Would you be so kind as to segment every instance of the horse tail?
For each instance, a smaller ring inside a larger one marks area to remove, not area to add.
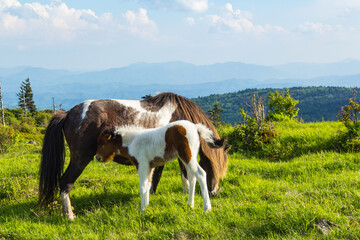
[[[214,137],[213,130],[212,132],[209,128],[202,124],[195,124],[196,128],[200,136],[202,137],[209,147],[214,148],[219,148],[224,147],[226,143],[226,139],[224,138],[219,139],[215,138]]]
[[[67,113],[59,113],[54,115],[49,124],[46,130],[43,142],[41,163],[40,166],[39,194],[39,201],[38,205],[39,207],[52,201],[54,197],[56,189],[59,185],[61,176],[63,169],[65,158],[65,150],[63,128]]]

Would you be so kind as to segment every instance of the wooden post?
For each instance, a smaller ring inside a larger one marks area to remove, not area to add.
[[[5,128],[5,118],[4,114],[3,101],[2,96],[1,85],[1,81],[0,84],[0,103],[2,120],[2,124]]]
[[[56,109],[54,97],[52,98],[53,102],[53,114],[56,114]]]

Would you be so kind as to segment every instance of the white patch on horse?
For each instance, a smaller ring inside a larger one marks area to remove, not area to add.
[[[129,107],[134,109],[139,113],[136,118],[136,123],[139,124],[140,120],[147,117],[153,118],[154,117],[158,119],[157,126],[157,127],[162,126],[163,126],[169,123],[172,115],[176,109],[176,105],[175,107],[170,101],[162,107],[159,111],[155,112],[149,111],[145,109],[141,106],[141,102],[137,100],[120,100],[112,99],[115,101],[127,107]]]
[[[153,159],[156,157],[160,157],[164,156],[165,147],[165,142],[163,142],[153,141],[153,139],[157,139],[164,135],[167,129],[167,128],[161,129],[164,131],[160,131],[157,129],[152,128],[150,129],[146,129],[140,126],[128,125],[116,127],[115,133],[121,135],[122,141],[123,146],[128,147],[128,152],[138,152],[139,156],[143,158],[149,159]],[[140,149],[137,149],[137,143],[141,143],[141,145],[145,145],[148,147]]]
[[[78,130],[79,131],[82,125],[83,120],[86,118],[87,111],[89,110],[89,107],[94,100],[87,100],[82,103],[83,110],[82,108],[81,120],[79,125]]]
[[[71,203],[69,195],[69,193],[63,192],[61,194],[61,202],[63,207],[63,211],[66,216],[71,220],[74,220],[76,216],[74,214],[72,210]]]
[[[176,110],[176,106],[169,101],[168,103],[161,108],[157,114],[160,116],[158,126],[163,126],[169,123],[171,119],[172,115],[175,111]]]
[[[124,100],[116,99],[112,99],[112,100],[117,102],[127,107],[130,107],[141,113],[142,112],[148,112],[141,106],[140,101],[136,100]]]

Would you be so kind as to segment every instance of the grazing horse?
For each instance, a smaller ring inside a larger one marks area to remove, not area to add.
[[[128,125],[114,128],[116,130],[106,130],[99,136],[96,156],[99,161],[104,162],[112,161],[116,155],[120,155],[130,160],[136,167],[138,171],[140,196],[141,196],[141,210],[145,210],[145,208],[149,203],[149,194],[153,169],[177,158],[181,160],[185,166],[187,171],[189,183],[189,196],[188,205],[194,207],[194,199],[196,179],[198,180],[201,188],[204,205],[204,212],[211,211],[211,206],[206,181],[206,173],[200,166],[197,161],[200,145],[199,134],[211,148],[218,148],[223,147],[225,143],[224,139],[214,139],[212,131],[202,124],[194,124],[186,120],[180,120],[158,128],[145,129],[142,127]]]
[[[188,120],[194,123],[202,123],[214,132],[214,137],[219,138],[216,130],[211,121],[197,105],[188,99],[172,93],[161,93],[154,97],[142,101],[128,100],[89,100],[75,106],[67,112],[54,115],[47,128],[44,136],[40,169],[39,194],[39,207],[52,201],[59,186],[64,214],[70,218],[75,218],[71,209],[70,194],[73,184],[96,154],[98,137],[103,130],[124,125],[137,125],[146,128],[153,128],[162,126],[177,120]],[[201,140],[200,157],[200,166],[206,171],[208,189],[211,194],[216,194],[219,180],[225,176],[228,163],[227,150],[222,148],[216,150],[211,148]],[[163,167],[159,167],[154,170],[151,192],[155,192],[162,172]],[[63,174],[65,155],[65,145],[64,136],[68,144],[70,152],[70,162]],[[131,161],[121,156],[116,156],[113,161],[126,165],[132,165]],[[187,177],[186,169],[179,160],[183,180]]]

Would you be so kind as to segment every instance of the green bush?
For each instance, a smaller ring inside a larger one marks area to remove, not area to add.
[[[17,110],[19,109],[6,109],[5,112],[5,119],[6,125],[12,126],[19,125],[21,123],[19,119],[21,116]]]
[[[299,110],[300,109],[295,107],[299,102],[291,97],[289,91],[289,89],[286,89],[286,93],[276,91],[275,93],[271,92],[271,90],[268,97],[268,101],[269,100],[267,104],[270,110],[269,110],[268,114],[268,118],[273,121],[282,121],[285,119],[291,119],[297,116]]]
[[[36,126],[41,127],[46,127],[50,120],[53,115],[53,113],[48,111],[40,111],[36,114],[35,119]]]
[[[343,122],[346,128],[347,128],[347,132],[340,134],[339,141],[339,145],[341,150],[349,152],[360,152],[360,119],[359,121],[360,113],[360,104],[354,100],[356,99],[350,98],[349,100],[349,104],[342,107],[341,109],[341,113],[337,115],[339,121]]]
[[[35,121],[35,119],[31,117],[21,117],[20,120],[20,125],[18,125],[14,126],[15,130],[16,130],[22,133],[32,133],[36,132]]]
[[[275,130],[271,123],[263,121],[259,121],[254,117],[249,116],[242,108],[240,113],[245,122],[235,125],[232,131],[228,133],[227,137],[229,145],[232,145],[232,152],[243,152],[258,151],[262,149],[264,144],[270,143],[276,136]]]
[[[0,152],[3,153],[7,151],[15,142],[16,138],[16,134],[14,128],[10,127],[5,127],[1,126],[0,129]]]

